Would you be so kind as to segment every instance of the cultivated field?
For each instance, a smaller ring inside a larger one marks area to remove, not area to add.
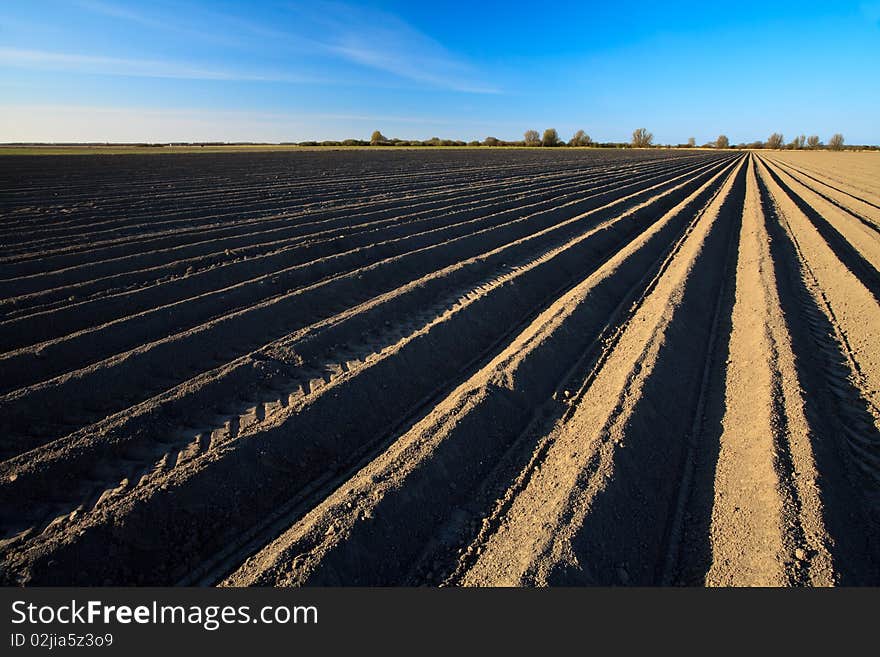
[[[0,579],[7,584],[436,585],[787,585],[880,584],[880,154],[701,151],[532,150],[364,151],[0,158]]]

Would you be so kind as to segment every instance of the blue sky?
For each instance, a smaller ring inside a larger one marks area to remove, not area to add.
[[[692,135],[701,144],[724,132],[733,143],[765,138],[771,132],[818,134],[825,141],[833,132],[842,131],[848,143],[880,144],[880,1],[863,2],[585,2],[291,2],[163,0],[5,0],[0,3],[0,141],[297,141],[313,139],[367,138],[373,129],[401,138],[521,138],[524,129],[554,127],[567,139],[579,127],[599,141],[626,141],[635,127],[646,126],[660,143],[680,143]]]

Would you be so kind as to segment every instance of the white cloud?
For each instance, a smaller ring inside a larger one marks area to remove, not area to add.
[[[305,13],[305,18],[321,27],[315,33],[323,35],[320,46],[326,51],[351,62],[434,87],[470,93],[500,93],[496,87],[481,80],[477,71],[466,60],[451,53],[441,44],[394,15],[374,9],[364,8],[337,2],[329,2],[321,4],[318,11]]]
[[[200,67],[188,63],[162,60],[134,59],[14,48],[0,47],[0,66],[6,66],[29,69],[62,71],[91,74],[139,77],[181,79],[256,81],[303,82],[324,82],[315,79],[284,74],[258,74]]]
[[[263,54],[299,52],[342,60],[360,67],[365,67],[429,87],[476,94],[498,93],[498,88],[484,81],[471,64],[450,52],[438,42],[392,14],[339,2],[328,2],[305,8],[297,6],[289,8],[296,18],[294,31],[276,26],[268,26],[240,16],[204,10],[200,25],[211,25],[212,31],[206,32],[180,24],[176,16],[152,17],[103,0],[79,0],[77,4],[86,10],[155,29],[244,45],[250,40]]]

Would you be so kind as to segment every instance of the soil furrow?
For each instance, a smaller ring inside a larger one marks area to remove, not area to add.
[[[876,232],[880,232],[880,207],[838,189],[821,180],[804,173],[799,169],[787,163],[765,157],[765,160],[772,162],[794,179],[828,202],[833,204],[839,208],[857,219],[870,229]]]
[[[740,218],[746,171],[741,161],[736,173],[694,227],[649,295],[642,301],[598,371],[589,377],[576,398],[574,409],[551,430],[545,455],[533,467],[529,480],[489,525],[490,530],[464,554],[463,565],[452,581],[469,585],[514,584],[655,584],[662,571],[667,537],[694,409],[697,402],[713,320],[714,301],[724,278],[725,253],[730,251]]]
[[[449,359],[448,355],[461,351],[460,347],[453,350],[451,344],[460,344],[463,335],[469,334],[473,337],[463,357],[479,348],[481,340],[490,340],[488,348],[498,339],[486,332],[485,318],[504,316],[525,302],[527,308],[546,296],[538,285],[497,286],[498,293],[482,298],[494,308],[494,313],[470,304],[468,313],[454,313],[428,331],[417,333],[418,339],[409,340],[397,350],[393,349],[383,357],[350,375],[344,374],[337,380],[321,387],[322,393],[291,415],[292,411],[280,413],[291,417],[287,424],[279,418],[273,421],[274,427],[261,427],[257,433],[240,432],[235,441],[211,449],[203,456],[173,469],[162,481],[182,478],[174,496],[181,500],[179,512],[186,514],[190,504],[182,502],[193,492],[215,486],[211,482],[229,481],[234,472],[243,473],[250,471],[243,464],[257,458],[256,463],[275,463],[270,476],[261,483],[262,499],[253,509],[239,509],[241,523],[254,522],[262,513],[257,507],[267,508],[264,503],[278,505],[267,493],[273,486],[280,487],[289,498],[291,491],[290,474],[305,466],[301,476],[314,470],[312,475],[304,480],[304,485],[327,470],[327,463],[334,463],[340,457],[320,456],[323,451],[336,444],[334,451],[342,450],[345,455],[351,453],[350,441],[363,442],[358,436],[384,434],[383,424],[406,413],[405,409],[427,394],[441,382],[460,371],[460,362]],[[340,404],[338,395],[351,388],[345,395],[351,397],[351,403],[345,405],[353,410],[367,403],[375,406],[378,400],[373,400],[372,395],[382,394],[381,380],[394,380],[394,372],[410,371],[419,358],[428,358],[430,354],[435,354],[429,359],[434,363],[429,367],[419,366],[412,373],[421,372],[420,376],[411,378],[406,389],[398,390],[392,398],[385,398],[380,406],[384,410],[361,419],[360,423],[343,427],[336,423],[342,434],[326,436],[331,442],[325,447],[300,441],[292,443],[280,437],[292,431],[301,436],[318,435],[309,426],[320,427],[330,409]],[[153,484],[148,482],[137,487],[130,496],[116,502],[122,509],[131,504],[130,512],[135,508],[163,508],[165,496],[162,489],[154,490]],[[219,506],[228,508],[242,503],[233,501],[244,492],[230,486],[211,498]],[[550,270],[556,276],[572,276],[570,266],[536,270],[545,272],[540,277],[545,278]],[[472,325],[465,334],[457,321],[459,317]],[[51,542],[53,533],[44,533],[37,543]],[[155,577],[166,577],[175,575],[165,570],[155,572]],[[515,325],[516,321],[505,320],[499,323],[500,327]],[[651,205],[640,213],[648,218],[651,210]],[[111,498],[107,506],[100,507],[103,512],[115,503]],[[436,361],[438,354],[447,354],[446,360]],[[87,520],[94,523],[96,514],[87,515]],[[452,341],[448,347],[442,348],[442,340]],[[205,549],[210,549],[216,542],[205,542]],[[544,284],[559,285],[550,277]],[[667,201],[667,205],[674,203],[676,194]],[[597,237],[609,238],[601,230]],[[249,505],[254,504],[253,496],[248,496]],[[199,521],[200,531],[208,531]],[[575,254],[570,249],[566,252],[572,258]],[[190,470],[193,477],[184,476]],[[74,551],[84,548],[71,546]],[[204,499],[201,494],[197,494],[198,499]]]
[[[880,583],[880,193],[877,154],[853,152],[626,149],[370,149],[0,159],[0,582],[9,585],[71,585],[786,586],[871,585]]]
[[[199,203],[198,210],[187,211],[185,218],[174,220],[159,220],[154,211],[142,218],[149,218],[150,222],[126,226],[126,232],[118,237],[138,240],[167,233],[204,229],[231,223],[217,220],[235,211],[235,224],[263,222],[275,211],[289,211],[291,204],[289,199],[277,206],[266,206],[231,194],[218,199],[216,194],[211,196],[212,204]],[[407,185],[398,187],[383,185],[384,194],[373,192],[375,197],[350,202],[350,190],[342,191],[343,204],[331,203],[330,213],[355,212],[365,209],[380,209],[384,206],[392,207],[402,201],[411,203],[403,207],[436,205],[444,199],[448,202],[462,195],[462,180],[448,179],[432,181],[429,187],[414,180]],[[466,179],[471,190],[485,189],[490,191],[528,182],[536,183],[570,178],[629,171],[636,169],[631,164],[601,169],[583,169],[546,172],[521,177],[509,174],[501,179],[491,172],[481,175],[471,175]],[[120,232],[119,228],[100,231],[87,231],[85,226],[77,226],[57,240],[74,238],[85,239],[96,245],[95,237],[102,232]],[[322,208],[329,201],[312,192],[308,198],[310,207],[302,211],[310,215],[314,214],[313,205]],[[46,251],[54,242],[49,239],[42,239],[17,245],[20,250],[30,246]],[[138,216],[128,206],[126,214],[128,220]],[[242,220],[243,216],[256,214],[261,213],[255,219]],[[358,183],[362,189],[371,182],[366,180]],[[262,196],[267,190],[265,185],[259,189]],[[223,214],[208,214],[219,209]],[[155,231],[167,225],[160,233]],[[658,162],[645,164],[658,166]],[[389,195],[394,197],[393,201],[388,200]]]
[[[774,268],[754,168],[750,163],[736,268],[735,293],[723,377],[716,377],[697,442],[700,448],[699,480],[703,489],[686,508],[690,522],[685,530],[688,541],[677,561],[692,572],[678,572],[677,582],[713,585],[830,585],[835,579],[828,535],[824,523],[824,511],[818,496],[818,473],[813,457],[810,430],[804,414],[804,405],[791,342],[778,297]],[[714,497],[708,501],[706,481],[711,481]],[[705,570],[698,572],[697,564],[705,564]]]
[[[48,289],[88,283],[92,279],[124,275],[141,270],[151,271],[164,266],[176,268],[175,273],[181,273],[194,259],[205,258],[212,263],[227,261],[232,256],[238,258],[254,253],[258,254],[280,242],[314,240],[357,229],[367,229],[419,217],[421,213],[415,212],[411,218],[397,203],[390,208],[370,213],[324,217],[307,215],[297,222],[284,216],[257,230],[249,226],[243,234],[225,238],[207,238],[200,233],[195,233],[196,239],[169,249],[147,250],[126,254],[107,260],[91,257],[79,256],[84,262],[64,268],[47,271],[47,264],[42,262],[34,265],[35,273],[4,282],[0,288],[7,294],[23,295],[36,293]],[[630,183],[651,175],[666,175],[674,169],[652,169],[634,175]],[[443,212],[437,212],[438,208],[429,208],[422,211],[428,219]],[[478,206],[470,210],[477,216],[486,210]],[[451,210],[455,207],[441,206],[441,210]],[[470,204],[466,203],[462,210],[467,210]]]
[[[835,326],[838,339],[844,348],[858,384],[874,409],[880,408],[880,356],[874,347],[880,343],[880,305],[873,290],[865,285],[838,256],[838,252],[826,241],[826,237],[778,183],[758,159],[760,179],[772,198],[777,214],[783,216],[795,239],[809,274],[817,282],[825,311]]]
[[[387,257],[389,247],[392,243],[412,249],[420,237],[426,243],[437,242],[463,231],[475,232],[482,225],[497,225],[512,217],[521,216],[527,212],[572,203],[569,207],[575,210],[580,207],[572,202],[586,199],[583,192],[578,192],[573,200],[550,192],[547,201],[525,204],[519,201],[505,203],[496,208],[484,206],[479,210],[457,215],[451,213],[409,223],[395,222],[387,228],[357,234],[352,231],[325,241],[311,241],[302,245],[295,244],[279,253],[211,269],[158,285],[109,298],[105,297],[24,318],[0,322],[0,348],[16,348],[15,339],[25,337],[33,344],[92,326],[98,326],[120,317],[153,308],[163,312],[175,302],[194,303],[206,301],[205,296],[211,293],[224,295],[222,308],[228,311],[238,306],[229,293],[245,285],[268,285],[263,294],[268,297],[275,290],[290,290],[301,281],[310,282],[351,269],[347,262],[362,263],[377,259],[372,254],[377,251]],[[320,261],[326,258],[333,259],[329,273]],[[290,277],[306,268],[308,278]],[[595,197],[604,185],[596,188],[586,198]],[[81,325],[71,322],[67,317],[78,319]],[[245,273],[233,276],[232,271]]]
[[[236,585],[340,584],[383,585],[407,583],[422,562],[422,581],[442,581],[442,566],[489,512],[491,496],[474,494],[527,426],[571,402],[561,389],[573,365],[599,336],[612,332],[618,316],[628,310],[634,295],[660,266],[676,236],[686,229],[695,214],[719,188],[721,174],[673,209],[542,314],[499,355],[434,408],[375,461],[371,462],[304,518],[230,576],[226,583]]]
[[[18,453],[52,438],[52,429],[34,426],[30,419],[61,397],[68,408],[65,424],[75,427],[90,424],[100,417],[153,396],[148,385],[167,389],[217,365],[248,353],[258,346],[363,302],[367,299],[455,263],[461,257],[475,257],[485,249],[518,244],[520,240],[531,237],[535,244],[555,240],[565,240],[628,206],[633,207],[657,194],[659,199],[674,189],[681,195],[681,185],[694,185],[711,174],[711,170],[683,182],[673,180],[630,195],[571,218],[565,210],[557,210],[514,221],[505,230],[486,239],[478,232],[401,258],[391,258],[357,271],[260,304],[247,310],[231,314],[190,331],[144,345],[90,367],[7,395],[0,401],[9,432],[4,439],[4,454]],[[35,377],[32,367],[39,366],[39,353],[31,350],[19,362],[19,376]],[[59,343],[55,351],[70,358],[84,359],[88,353],[64,351]],[[4,360],[8,385],[14,381],[10,358]],[[48,359],[48,366],[60,369],[63,363]],[[325,300],[329,294],[340,300],[328,306]],[[162,363],[175,362],[175,369],[170,370]],[[96,348],[107,349],[106,342],[98,342]],[[21,427],[27,427],[29,436],[21,434]],[[224,351],[218,351],[217,346],[223,339]],[[25,367],[28,358],[37,365]]]

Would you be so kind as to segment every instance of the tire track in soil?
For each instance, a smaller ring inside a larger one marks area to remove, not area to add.
[[[51,340],[91,327],[97,327],[140,311],[172,309],[184,302],[202,299],[207,295],[234,291],[244,285],[272,284],[269,289],[291,289],[290,275],[310,266],[318,272],[312,275],[315,281],[329,276],[319,268],[323,259],[341,263],[353,258],[366,259],[368,254],[395,240],[414,240],[421,234],[435,241],[443,231],[453,231],[457,227],[478,226],[480,221],[486,221],[489,225],[500,223],[506,217],[521,215],[528,209],[552,208],[563,200],[577,195],[558,197],[555,189],[541,194],[548,200],[526,204],[519,200],[508,201],[498,206],[483,206],[478,210],[469,209],[458,217],[451,210],[412,222],[403,222],[404,216],[388,221],[388,227],[360,233],[345,228],[345,235],[335,235],[326,240],[309,238],[307,243],[290,245],[277,253],[258,256],[189,274],[146,289],[142,288],[111,297],[101,297],[24,317],[17,317],[0,323],[0,349],[8,350]],[[245,275],[230,279],[228,271],[244,270]],[[613,182],[604,183],[591,189],[592,195]],[[192,261],[184,261],[188,272]],[[29,340],[24,344],[15,343],[23,339]],[[640,176],[633,176],[632,181],[640,180]],[[215,279],[226,274],[218,283]]]
[[[164,352],[138,343],[112,369],[84,368],[81,382],[67,374],[6,396],[18,426],[38,422],[0,464],[0,580],[7,584],[440,585],[677,584],[802,586],[880,583],[880,422],[876,344],[880,344],[876,236],[872,204],[771,155],[663,157],[644,153],[588,158],[527,153],[486,156],[342,158],[335,174],[293,177],[310,158],[253,158],[251,171],[221,157],[192,176],[194,160],[169,158],[168,171],[145,169],[146,160],[120,160],[125,171],[145,171],[126,187],[104,186],[99,204],[87,187],[100,163],[68,177],[62,194],[48,193],[43,174],[1,203],[8,218],[0,242],[35,227],[33,244],[48,245],[79,229],[83,240],[102,234],[134,251],[152,239],[148,214],[155,206],[158,234],[182,226],[193,237],[268,226],[257,219],[267,208],[324,213],[302,245],[335,256],[349,207],[374,215],[350,236],[372,245],[378,235],[406,237],[499,200],[513,217],[541,195],[546,209],[478,233],[476,221],[451,240],[424,231],[425,249],[360,264],[348,273],[317,282],[311,295],[286,303],[259,290],[258,277],[242,280],[241,314],[227,306],[223,321],[263,307],[278,318],[229,321],[230,332],[169,334]],[[262,250],[256,231],[252,251],[227,270],[202,269],[205,293],[229,272],[279,274],[285,256]],[[124,274],[147,283],[142,300],[179,288],[181,309],[200,297],[146,269]],[[93,308],[110,308],[119,286],[109,278],[92,282]],[[82,300],[67,302],[60,288],[45,318],[75,317]],[[579,214],[566,204],[584,183],[602,202]],[[408,224],[395,223],[394,213],[417,208]],[[45,413],[55,403],[68,407],[63,419]],[[270,218],[277,226],[299,221],[289,213]],[[289,322],[307,300],[314,313]],[[433,207],[444,199],[459,199],[458,209]],[[103,399],[110,387],[121,394],[117,401]],[[168,372],[172,360],[189,367]]]
[[[176,468],[173,472],[172,470],[172,474],[174,474],[182,470],[182,469],[186,469],[186,464],[184,464],[183,468]],[[397,364],[399,365],[395,365],[395,369],[399,369],[400,367],[404,367],[404,365],[402,364]],[[523,289],[528,290],[530,286],[523,286]],[[345,379],[344,375],[340,380],[342,381],[345,380]],[[140,488],[141,492],[144,487],[142,484]],[[330,388],[333,386],[328,386],[326,387]],[[375,386],[376,388],[381,387],[379,386]],[[672,202],[671,198],[669,202]],[[451,334],[450,337],[454,337]],[[136,495],[138,491],[136,491],[135,495]],[[157,497],[155,494],[153,497]],[[178,495],[180,494],[178,490]],[[283,462],[283,459],[280,460]],[[386,361],[389,359],[385,359]],[[325,405],[329,405],[327,404],[325,403]],[[209,449],[209,453],[210,455],[210,451]],[[264,489],[265,491],[265,487],[264,485]],[[240,439],[239,441],[236,442],[240,442]],[[366,384],[363,385],[366,386]],[[284,469],[283,466],[282,469]],[[238,470],[238,468],[235,469]]]
[[[550,444],[525,483],[477,544],[471,547],[451,583],[470,585],[590,585],[653,584],[660,576],[690,427],[697,405],[714,318],[717,295],[723,283],[726,257],[733,247],[741,215],[745,177],[745,164],[740,160],[737,171],[676,252],[663,275],[648,294],[598,370],[586,382],[572,411],[548,433]]]
[[[682,489],[675,538],[686,533],[685,550],[672,541],[664,582],[732,586],[831,585],[835,579],[822,506],[818,494],[819,475],[813,457],[810,430],[803,412],[804,403],[788,329],[782,313],[754,168],[750,160],[733,290],[729,293],[734,297],[723,360],[715,358],[711,366],[721,371],[706,381],[708,405],[694,433],[700,454],[690,457],[685,478],[693,474],[696,459],[700,486],[688,505],[688,487]]]
[[[594,339],[606,349],[620,322],[626,325],[639,304],[639,294],[661,277],[676,235],[691,233],[697,212],[720,188],[720,175],[668,214],[652,234],[629,243],[615,258],[554,304],[494,360],[437,407],[384,454],[349,481],[305,518],[226,580],[226,584],[338,584],[342,582],[381,585],[440,580],[456,548],[463,549],[477,527],[487,528],[493,495],[484,490],[486,477],[503,490],[524,465],[491,475],[495,463],[531,423],[544,424],[547,410],[565,408],[563,389],[552,395],[554,388],[565,384],[573,364]],[[470,454],[480,454],[480,463],[473,462]],[[535,439],[527,436],[523,442],[534,446]],[[590,358],[577,369],[589,368]],[[422,554],[413,565],[422,548],[429,554]]]
[[[880,392],[880,356],[875,348],[880,342],[880,308],[874,291],[851,270],[852,264],[840,259],[839,251],[826,241],[826,234],[819,229],[776,181],[771,173],[767,172],[759,157],[760,182],[771,198],[776,214],[783,217],[798,250],[800,259],[808,277],[815,281],[815,293],[820,301],[820,308],[833,325],[836,338],[843,349],[852,371],[852,376],[862,395],[876,414],[879,407],[878,396]]]
[[[880,580],[880,525],[878,516],[880,459],[880,434],[877,411],[858,376],[858,367],[845,336],[805,254],[791,220],[776,203],[766,182],[759,175],[758,185],[770,240],[771,255],[776,267],[777,292],[795,356],[794,363],[802,390],[803,410],[819,478],[817,485],[833,560],[835,583],[846,585],[877,584]]]
[[[398,265],[405,259],[441,251],[449,251],[454,247],[462,248],[465,243],[479,243],[479,239],[490,242],[493,235],[506,239],[541,230],[564,218],[563,213],[575,214],[613,201],[637,198],[637,193],[646,193],[658,185],[671,184],[677,176],[640,189],[640,183],[625,186],[621,189],[592,194],[583,199],[531,213],[521,214],[515,211],[505,211],[486,218],[478,218],[410,238],[404,237],[361,250],[356,249],[295,267],[288,272],[293,287],[289,291],[275,294],[258,285],[272,277],[260,278],[254,286],[239,285],[203,295],[201,302],[212,302],[213,324],[225,316],[258,310],[267,304],[274,304],[323,284],[334,284],[365,272],[375,275],[374,268]],[[8,353],[0,357],[0,364],[5,374],[4,391],[36,382],[100,359],[102,355],[119,354],[125,347],[115,346],[121,339],[136,344],[157,340],[155,323],[168,327],[159,336],[199,327],[187,318],[202,309],[194,303],[177,302],[170,305],[179,310],[170,316],[164,307],[136,315]],[[339,261],[351,261],[348,266],[332,268]],[[297,281],[296,275],[316,278]],[[406,239],[415,240],[411,246]],[[317,269],[317,276],[309,270]],[[147,330],[154,331],[141,336]]]
[[[67,303],[72,292],[74,309],[85,309],[75,301],[81,298],[103,297],[118,290],[136,292],[138,287],[160,285],[164,282],[179,280],[181,285],[185,285],[194,277],[223,266],[253,268],[254,257],[284,256],[284,251],[304,240],[313,241],[317,238],[332,237],[344,233],[350,235],[355,232],[351,221],[343,220],[340,228],[328,229],[325,221],[323,232],[302,234],[289,240],[277,240],[244,248],[236,248],[234,252],[216,250],[216,241],[208,241],[215,253],[172,262],[168,264],[127,273],[100,277],[87,282],[77,283],[60,288],[42,289],[33,294],[9,298],[4,303],[20,309],[23,303],[33,301],[39,304],[39,299],[48,300],[50,306]],[[401,224],[409,215],[401,215],[399,206],[396,212],[382,212],[386,218],[366,225],[380,228],[384,225]],[[520,193],[503,202],[490,206],[498,210],[523,204],[521,200],[527,189],[520,188]],[[632,182],[648,171],[645,167],[639,172],[632,171]],[[480,210],[477,200],[470,212],[475,217]],[[423,220],[428,221],[432,220],[432,211],[427,211]],[[448,216],[454,208],[448,206],[444,210]],[[418,221],[419,214],[412,216]],[[10,313],[10,318],[17,313]],[[296,231],[302,232],[300,227]]]
[[[449,266],[463,256],[476,257],[485,247],[515,246],[527,238],[538,244],[557,239],[561,240],[612,215],[626,204],[634,204],[683,182],[675,178],[619,198],[612,195],[607,204],[570,218],[567,210],[559,209],[515,220],[497,236],[490,229],[458,238],[397,258],[391,258],[330,280],[212,321],[195,329],[144,345],[90,367],[5,395],[0,401],[8,427],[3,454],[8,455],[47,442],[57,437],[52,428],[29,425],[28,420],[63,395],[67,409],[63,422],[74,430],[150,397],[160,390],[166,390],[218,365],[246,355],[270,338],[278,338],[293,329],[306,333],[311,322],[321,321],[346,307],[357,305],[398,283],[398,294],[411,282],[439,267]],[[288,308],[293,309],[310,308],[311,316],[301,312],[294,324],[285,314]],[[34,359],[48,359],[53,353],[28,352]],[[225,334],[224,351],[218,352],[216,346]],[[324,301],[329,295],[337,299],[332,307]],[[24,359],[18,366],[23,373],[29,372]],[[114,390],[115,399],[106,397],[109,388]],[[27,436],[15,427],[28,426]],[[175,362],[175,370],[167,369],[167,362]],[[598,197],[592,206],[609,199]],[[697,176],[710,176],[711,169]],[[270,323],[261,319],[271,315]],[[77,359],[85,354],[70,354]]]

